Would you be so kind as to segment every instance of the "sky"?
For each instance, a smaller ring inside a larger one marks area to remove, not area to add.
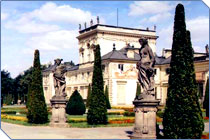
[[[55,58],[63,58],[64,62],[71,61],[71,60],[77,64],[79,60],[78,42],[77,38],[79,25],[80,23],[84,29],[84,24],[86,21],[88,27],[91,19],[96,23],[96,17],[99,16],[101,24],[113,25],[117,26],[117,7],[118,9],[118,26],[143,29],[148,28],[153,29],[156,24],[156,33],[159,38],[157,39],[156,50],[158,55],[161,55],[162,49],[165,48],[171,48],[172,44],[173,27],[175,8],[178,3],[182,3],[185,8],[185,14],[187,29],[190,30],[193,48],[197,52],[205,52],[205,45],[209,43],[209,8],[201,1],[27,1],[1,1],[1,70],[6,70],[10,72],[12,78],[14,78],[28,68],[33,65],[34,50],[39,48],[40,54],[40,58],[41,64],[53,63]]]

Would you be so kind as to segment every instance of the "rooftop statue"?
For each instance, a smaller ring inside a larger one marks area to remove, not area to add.
[[[138,75],[138,79],[140,84],[143,89],[143,92],[137,98],[138,100],[145,99],[155,99],[154,84],[154,70],[155,58],[152,50],[148,44],[148,43],[147,39],[142,38],[144,39],[139,39],[139,43],[141,44],[141,48],[139,50],[140,59],[137,63],[137,68],[139,71]]]
[[[65,65],[61,64],[61,61],[64,59],[57,59],[53,60],[55,61],[55,66],[52,72],[53,72],[54,85],[55,91],[55,96],[53,97],[64,97],[64,98],[68,95],[65,92],[66,84],[65,77],[66,69]]]
[[[100,23],[99,18],[99,16],[97,16],[97,24],[99,24]]]
[[[93,26],[93,20],[91,18],[90,25],[91,26]]]

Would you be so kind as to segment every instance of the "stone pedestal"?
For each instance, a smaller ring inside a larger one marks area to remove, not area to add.
[[[142,99],[144,100],[134,100],[133,103],[135,107],[134,109],[135,113],[135,124],[133,132],[130,136],[131,139],[156,139],[156,118],[157,106],[158,106],[160,101],[158,100],[146,100]]]
[[[67,99],[63,98],[56,97],[50,100],[52,108],[52,115],[51,119],[50,126],[55,127],[67,127],[69,126],[67,122],[66,112],[65,108],[66,110],[66,105],[68,101]]]

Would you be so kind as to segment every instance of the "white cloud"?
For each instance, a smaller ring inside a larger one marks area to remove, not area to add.
[[[21,33],[43,33],[51,31],[55,31],[60,29],[60,27],[56,25],[51,25],[42,23],[38,23],[37,21],[25,19],[26,18],[21,18],[21,19],[14,21],[10,21],[5,24],[5,27],[9,29],[13,29],[16,30]]]
[[[157,14],[153,16],[146,18],[142,18],[144,19],[140,20],[140,23],[149,23],[147,22],[153,23],[162,22],[166,20],[167,20],[172,17],[172,14],[168,12],[165,13]]]
[[[26,44],[28,46],[30,46],[30,48],[26,48],[28,49],[24,50],[24,53],[32,53],[34,49],[39,49],[40,51],[49,52],[54,52],[58,50],[69,49],[74,47],[77,46],[77,41],[76,36],[78,35],[78,31],[72,30],[73,31],[64,30],[60,30],[58,31],[49,32],[47,33],[42,35],[34,36],[29,39]]]
[[[170,11],[171,10],[175,7],[171,5],[170,6],[168,2],[151,1],[136,1],[130,5],[130,10],[128,15],[131,16],[140,16],[146,14],[158,14]]]
[[[47,3],[38,9],[35,10],[28,14],[28,16],[32,18],[36,18],[42,21],[49,22],[58,22],[56,21],[62,22],[71,23],[75,24],[82,23],[86,21],[90,21],[92,19],[90,18],[97,19],[88,11],[84,11],[80,9],[71,7],[70,5],[63,5],[59,6],[54,3],[50,2]]]
[[[205,44],[208,44],[209,42],[209,21],[208,17],[197,17],[197,18],[186,20],[186,24],[187,28],[191,33],[191,37],[192,45],[195,51],[198,52],[204,52],[205,50]],[[161,29],[158,33],[159,38],[157,41],[157,49],[160,54],[162,48],[171,48],[172,44],[173,30],[173,25],[168,25],[170,26]]]
[[[159,37],[157,41],[157,49],[156,49],[158,54],[161,54],[163,48],[171,48],[172,44],[173,28],[173,27],[171,24],[170,26],[160,29],[161,30],[157,32],[157,34]]]
[[[206,42],[207,44],[209,41],[209,18],[207,17],[196,17],[198,18],[187,20],[186,22],[187,28],[187,30],[188,28],[191,33],[191,37],[194,43]]]
[[[167,13],[157,14],[153,16],[152,15],[149,19],[148,17],[148,22],[156,22],[165,20],[173,16],[172,15],[172,14],[168,12]]]
[[[6,13],[1,13],[1,21],[3,21],[7,19],[9,15]]]
[[[93,18],[94,22],[95,24],[96,16],[94,16],[88,11],[84,11],[80,9],[71,7],[70,5],[63,5],[59,6],[54,3],[50,2],[48,2],[40,7],[40,8],[30,12],[23,13],[20,17],[19,19],[13,20],[9,20],[5,25],[6,28],[10,29],[14,29],[20,32],[21,33],[43,33],[47,32],[60,30],[59,23],[77,24],[80,23],[88,22]],[[102,18],[100,19],[101,23],[105,23],[105,20]],[[88,27],[89,23],[87,23]]]

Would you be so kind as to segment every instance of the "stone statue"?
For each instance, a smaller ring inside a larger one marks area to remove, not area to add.
[[[208,43],[205,47],[207,56],[209,56],[209,48]]]
[[[86,22],[85,21],[84,26],[85,30],[87,26]]]
[[[154,70],[155,58],[152,50],[148,44],[148,43],[147,39],[146,39],[142,38],[144,39],[139,39],[139,43],[141,44],[141,48],[139,50],[140,59],[137,63],[137,68],[139,71],[138,76],[139,84],[140,82],[142,89],[143,87],[143,91],[137,99],[146,99],[151,98],[155,99],[154,92]]]
[[[55,66],[52,72],[53,72],[54,84],[55,92],[55,96],[53,97],[64,97],[64,98],[68,95],[65,92],[66,84],[65,77],[66,69],[65,65],[61,64],[61,61],[64,59],[57,59],[53,60],[55,61]]]
[[[93,24],[93,20],[91,18],[90,25],[91,27]]]
[[[99,21],[99,16],[97,16],[97,24],[101,23]]]

